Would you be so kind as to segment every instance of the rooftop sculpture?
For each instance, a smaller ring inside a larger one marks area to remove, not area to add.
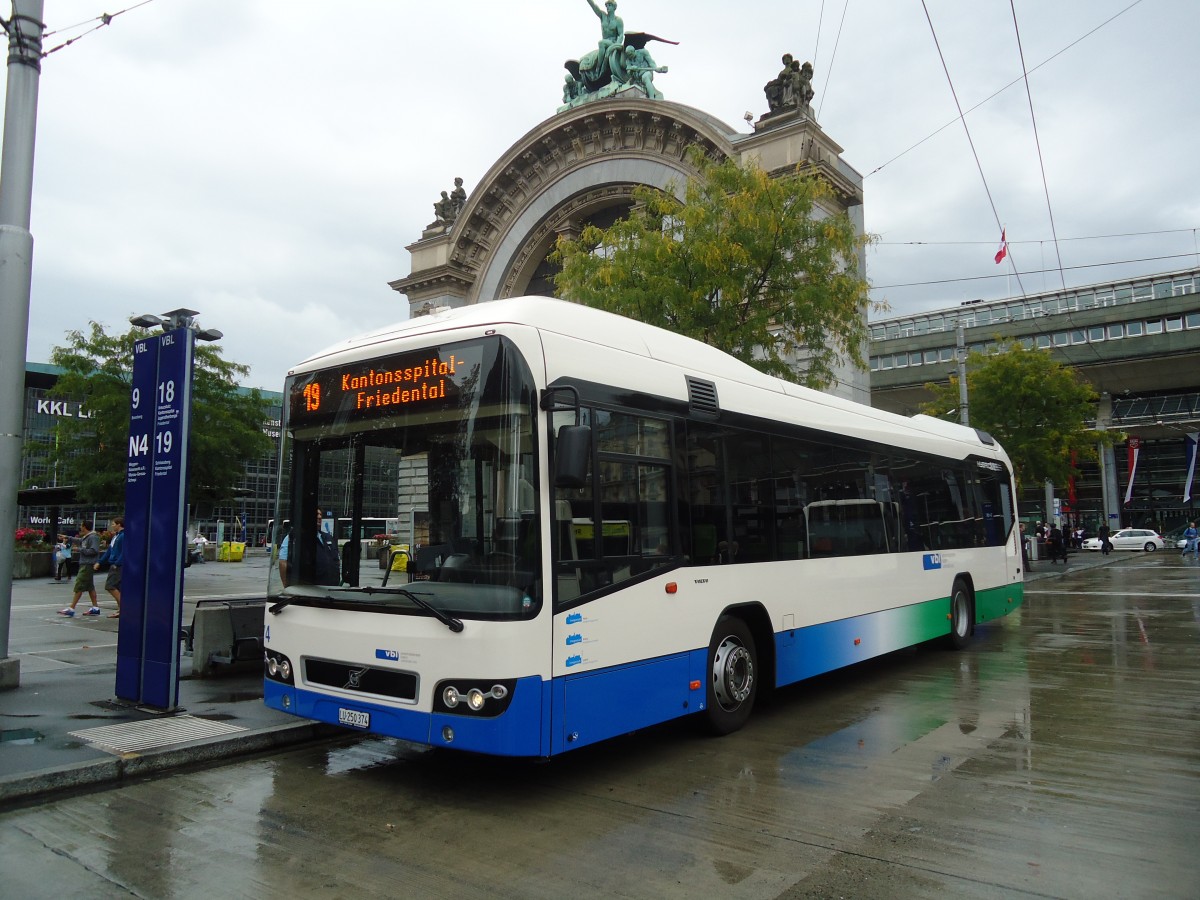
[[[596,49],[565,63],[567,73],[564,79],[563,105],[558,108],[560,112],[588,102],[611,96],[625,89],[635,89],[651,99],[662,99],[662,95],[654,85],[654,75],[668,72],[667,67],[657,65],[646,47],[650,41],[678,44],[645,32],[625,32],[623,20],[616,14],[616,0],[608,0],[603,11],[591,0],[586,0],[601,22],[601,36]]]
[[[783,67],[779,74],[763,87],[769,107],[769,114],[795,109],[803,111],[807,109],[814,94],[811,84],[813,68],[809,61],[802,64],[789,53],[784,53],[782,59]]]
[[[424,236],[449,230],[466,204],[467,194],[461,177],[454,177],[454,189],[450,192],[442,191],[440,199],[434,202],[435,220],[425,227]]]

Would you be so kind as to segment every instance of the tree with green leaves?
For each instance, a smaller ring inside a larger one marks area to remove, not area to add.
[[[968,409],[971,426],[993,435],[1008,453],[1019,485],[1031,485],[1047,480],[1063,485],[1077,472],[1077,463],[1095,458],[1097,443],[1111,442],[1115,435],[1087,428],[1087,420],[1094,418],[1097,392],[1070,367],[1054,361],[1049,351],[1026,349],[1017,341],[1001,345],[994,353],[970,352],[967,362]],[[948,384],[926,384],[934,399],[922,406],[922,412],[958,422],[959,384],[956,374]]]
[[[59,419],[57,442],[49,451],[48,464],[57,467],[58,482],[76,485],[79,502],[118,505],[124,502],[133,350],[135,341],[147,336],[141,328],[119,335],[108,335],[100,324],[91,321],[89,331],[68,331],[66,345],[53,348],[50,361],[63,370],[51,392],[52,397],[80,401],[88,417]],[[192,407],[189,500],[193,503],[229,502],[243,473],[244,461],[270,455],[273,441],[262,431],[269,405],[258,389],[244,390],[237,383],[248,375],[249,368],[223,359],[219,345],[196,343]]]
[[[730,159],[718,164],[693,147],[688,156],[700,173],[687,181],[682,202],[673,193],[642,185],[634,188],[632,212],[606,229],[587,225],[576,240],[561,238],[551,259],[562,267],[554,282],[556,295],[668,329],[708,343],[765,372],[822,389],[832,383],[835,368],[846,359],[861,367],[867,334],[865,312],[870,303],[867,284],[858,271],[858,255],[866,241],[845,214],[831,214],[833,188],[815,176],[795,173],[773,177],[754,164],[743,166]]]

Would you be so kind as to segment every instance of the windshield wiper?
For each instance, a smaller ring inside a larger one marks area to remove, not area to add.
[[[369,586],[363,586],[357,592],[369,594],[395,594],[405,597],[421,608],[428,612],[444,624],[454,633],[461,633],[464,629],[464,625],[461,620],[448,614],[422,599],[416,594],[404,588],[395,587],[387,588],[376,588]]]
[[[292,603],[293,598],[289,596],[283,598],[268,608],[268,612],[274,615],[278,615],[284,608]]]
[[[462,621],[437,608],[414,593],[404,588],[395,587],[389,588],[377,588],[368,586],[352,589],[353,593],[398,595],[408,599],[420,608],[426,611],[443,623],[453,632],[460,633],[465,629]],[[308,599],[307,595],[285,596],[267,609],[269,613],[277,615],[287,606],[300,597]],[[326,595],[324,599],[329,600],[335,600],[332,596]]]
[[[317,598],[312,595],[302,594],[294,595],[280,595],[280,599],[274,604],[268,608],[268,612],[272,614],[277,615],[286,607],[298,600],[303,599],[311,600]],[[335,599],[327,593],[322,599],[331,601]]]

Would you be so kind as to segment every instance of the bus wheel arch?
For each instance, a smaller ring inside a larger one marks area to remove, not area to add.
[[[706,669],[706,702],[704,720],[708,730],[713,734],[724,735],[740,729],[749,718],[756,700],[773,680],[766,673],[773,671],[774,648],[768,618],[760,605],[751,605],[724,610],[715,625],[708,649]]]
[[[949,645],[951,649],[961,650],[967,647],[974,633],[975,599],[973,584],[968,574],[955,577],[950,598],[950,624]]]

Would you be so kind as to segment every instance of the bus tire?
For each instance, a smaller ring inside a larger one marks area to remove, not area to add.
[[[709,731],[718,735],[725,735],[740,729],[750,716],[756,698],[758,686],[757,656],[753,637],[747,624],[737,616],[724,615],[719,620],[710,641],[708,657],[708,677],[705,720]]]
[[[951,627],[949,638],[949,646],[955,650],[962,650],[968,647],[973,630],[973,598],[971,590],[963,580],[956,579],[953,586],[950,611]]]

